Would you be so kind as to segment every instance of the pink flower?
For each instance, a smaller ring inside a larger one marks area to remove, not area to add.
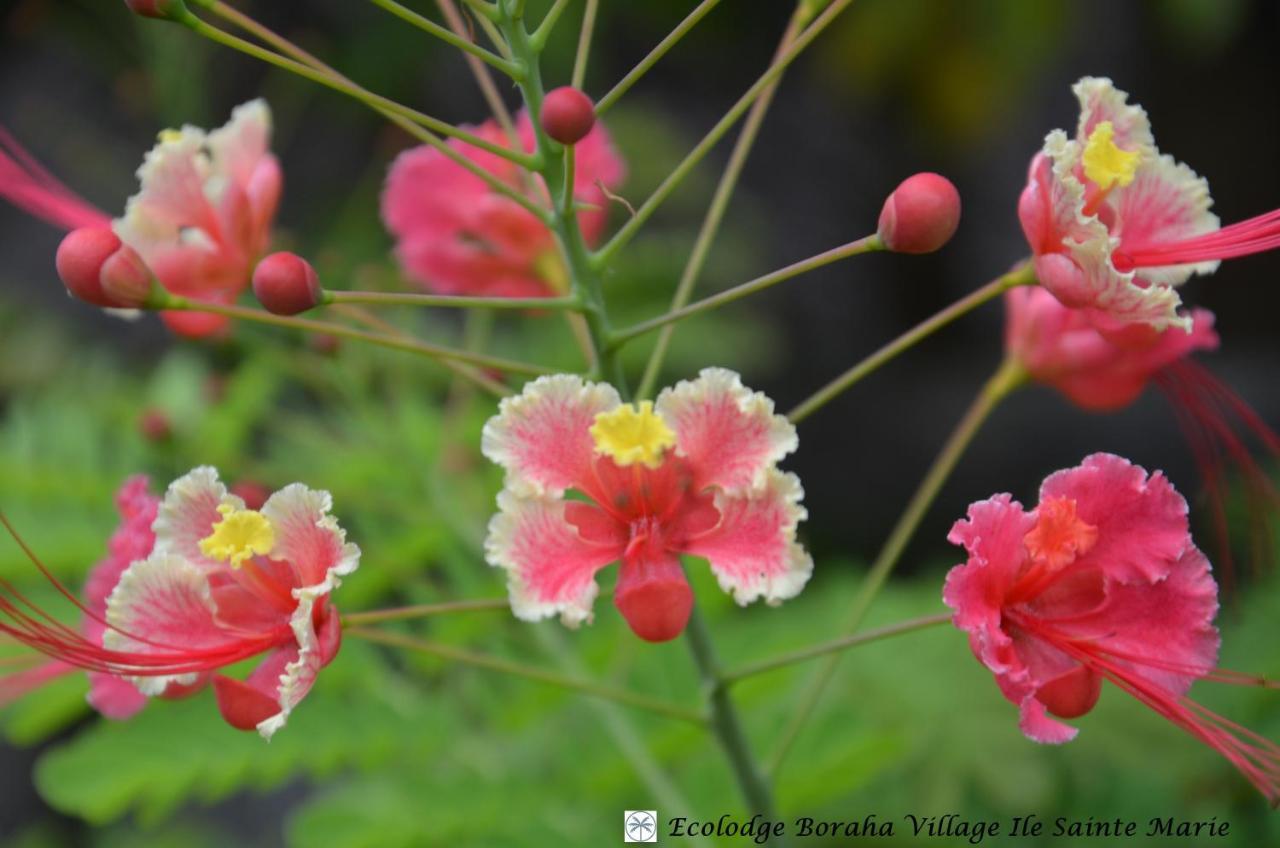
[[[1076,718],[1092,710],[1106,679],[1222,754],[1274,803],[1280,800],[1280,748],[1185,698],[1197,678],[1238,679],[1215,669],[1220,638],[1212,623],[1218,608],[1217,590],[1207,559],[1190,541],[1186,503],[1161,474],[1150,475],[1118,456],[1095,453],[1078,467],[1054,473],[1043,482],[1038,506],[1029,512],[1005,493],[971,505],[967,518],[954,525],[948,539],[968,550],[968,562],[951,569],[942,594],[957,627],[967,632],[974,655],[992,671],[1004,696],[1020,707],[1020,728],[1030,740],[1060,744],[1074,738],[1078,730],[1051,717]]]
[[[508,571],[512,609],[519,619],[535,620],[558,614],[569,627],[590,619],[597,588],[595,573],[610,562],[622,561],[614,601],[636,634],[653,642],[674,638],[683,630],[692,609],[692,595],[678,559],[679,553],[706,557],[722,588],[743,605],[762,597],[772,605],[798,594],[811,574],[813,561],[795,539],[796,525],[805,518],[799,479],[775,466],[798,445],[793,425],[773,411],[773,401],[744,387],[735,372],[706,368],[697,379],[663,390],[655,403],[623,404],[614,388],[568,375],[545,376],[527,385],[520,396],[503,400],[500,412],[483,428],[482,451],[507,471],[486,546],[489,563]]]
[[[390,169],[382,199],[382,219],[397,241],[396,252],[404,272],[429,291],[449,295],[512,297],[552,296],[565,293],[566,277],[551,231],[529,211],[492,190],[485,182],[433,148],[420,145],[401,154]],[[601,235],[608,216],[604,188],[615,188],[624,178],[624,166],[602,125],[598,123],[576,146],[575,197],[584,207],[577,216],[587,244],[593,244]],[[490,173],[514,187],[521,186],[521,171],[512,163],[456,140],[449,144]],[[472,128],[473,133],[497,145],[510,145],[508,137],[493,120]],[[536,132],[526,112],[517,117],[517,131],[524,151],[533,151]],[[541,184],[526,190],[531,198],[545,200],[545,188]]]
[[[1067,306],[1095,310],[1096,319],[1114,327],[1140,322],[1160,330],[1172,325],[1191,331],[1193,317],[1179,313],[1180,298],[1175,288],[1195,274],[1213,273],[1221,260],[1280,247],[1280,210],[1220,229],[1206,182],[1188,167],[1156,149],[1146,114],[1106,79],[1084,77],[1073,88],[1082,108],[1075,139],[1058,129],[1050,133],[1030,167],[1028,184],[1019,201],[1018,214],[1034,255],[1038,280]]]
[[[94,571],[86,588],[85,623],[82,634],[58,624],[7,585],[11,599],[0,595],[0,631],[67,665],[92,672],[91,703],[112,717],[127,717],[142,706],[142,696],[180,696],[212,679],[221,715],[235,728],[256,730],[269,739],[311,688],[320,669],[336,656],[341,638],[339,617],[329,600],[330,592],[358,566],[359,553],[330,514],[330,495],[295,483],[271,495],[260,512],[246,509],[243,500],[227,491],[212,468],[199,467],[173,483],[162,501],[145,494],[145,481],[135,478],[122,491],[120,503],[126,521],[111,540],[111,556]],[[226,667],[263,654],[263,660],[243,682],[217,672]]]
[[[124,216],[113,221],[59,183],[0,129],[0,193],[23,209],[65,230],[111,226],[122,242],[137,253],[167,291],[207,302],[230,303],[249,285],[253,268],[266,249],[283,182],[279,164],[268,148],[271,125],[270,111],[264,101],[256,100],[237,107],[227,125],[208,133],[191,126],[164,131],[138,171],[141,190],[128,200]],[[161,317],[175,332],[192,337],[206,336],[225,329],[228,318],[192,312],[164,312]]]
[[[1192,312],[1190,332],[1147,331],[1122,340],[1113,335],[1103,335],[1092,323],[1086,310],[1069,308],[1039,287],[1022,287],[1006,292],[1006,351],[1020,363],[1034,381],[1052,386],[1081,408],[1096,411],[1111,411],[1131,404],[1157,374],[1197,350],[1213,350],[1219,344],[1212,313],[1199,308]]]

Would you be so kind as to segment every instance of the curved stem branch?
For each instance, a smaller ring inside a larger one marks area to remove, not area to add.
[[[598,8],[598,0],[586,0],[570,83],[576,88],[581,89],[583,85],[588,62]]]
[[[979,429],[1002,399],[1026,380],[1025,370],[1015,360],[1006,359],[984,386],[949,437],[918,487],[871,567],[853,604],[844,628],[846,634],[853,634],[863,621],[875,597],[884,585],[925,514]],[[805,689],[769,762],[770,773],[776,773],[811,715],[834,673],[841,656],[837,654],[828,657]]]
[[[342,616],[343,627],[351,627],[436,616],[463,612],[508,610],[511,602],[506,598],[465,600],[416,605],[351,613]]]
[[[801,261],[665,314],[618,331],[611,337],[611,346],[617,347],[629,340],[663,326],[732,302],[807,272],[855,255],[882,250],[883,246],[878,236],[874,234]]]
[[[995,279],[939,312],[889,343],[852,367],[792,409],[787,416],[793,423],[801,422],[852,386],[915,344],[964,315],[1016,286],[1030,284],[1036,281],[1033,268],[1029,262],[1022,262],[1007,273]]]
[[[606,94],[600,98],[596,104],[596,115],[601,115],[609,108],[625,93],[703,18],[719,4],[720,0],[704,0],[679,24]]]
[[[720,678],[725,685],[731,685],[743,679],[820,657],[838,653],[853,647],[947,623],[951,620],[951,613],[941,613],[934,615],[921,617],[831,640],[744,665],[723,673]]]
[[[545,310],[549,311],[572,310],[580,307],[579,299],[572,297],[554,297],[510,298],[432,295],[407,292],[357,291],[326,290],[324,302],[332,304],[368,304],[373,305],[508,310]]]
[[[494,54],[476,44],[393,0],[369,0],[374,4],[427,33],[449,44],[504,73],[516,81],[523,76],[522,66]]]
[[[359,627],[344,630],[345,636],[420,652],[446,660],[556,686],[612,701],[666,717],[701,725],[706,724],[706,717],[699,711],[625,690],[606,686],[544,669],[527,666],[519,662],[389,631]]]

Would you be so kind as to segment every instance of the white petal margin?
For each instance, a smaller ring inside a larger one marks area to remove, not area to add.
[[[147,154],[137,172],[141,187],[127,202],[124,216],[112,223],[117,236],[147,258],[153,249],[178,244],[184,231],[199,232],[218,226],[205,193],[205,184],[211,174],[211,165],[205,149],[208,136],[199,128],[188,125],[179,130],[162,133],[159,141]]]
[[[1118,209],[1115,235],[1125,244],[1166,243],[1207,234],[1220,229],[1219,217],[1210,211],[1213,203],[1207,181],[1188,166],[1165,154],[1143,161],[1132,184],[1114,189],[1109,203]],[[1194,275],[1213,274],[1219,266],[1218,260],[1164,267],[1143,267],[1140,276],[1154,285],[1178,286]]]
[[[522,620],[535,621],[558,615],[566,626],[575,627],[592,620],[592,607],[599,590],[594,575],[598,570],[618,558],[620,551],[586,542],[565,518],[565,501],[543,496],[524,496],[505,488],[498,496],[499,511],[491,519],[485,546],[487,561],[493,566],[507,570],[509,594],[513,613]]]
[[[265,100],[259,98],[235,107],[228,122],[222,127],[209,133],[207,142],[212,158],[213,171],[218,176],[241,186],[247,185],[261,159],[268,153],[272,126],[271,112]]]
[[[332,506],[331,493],[294,483],[273,494],[263,507],[262,513],[271,523],[277,536],[271,556],[291,562],[304,580],[318,580],[313,584],[292,590],[298,605],[289,621],[298,646],[298,658],[287,665],[279,678],[278,699],[281,712],[257,724],[258,733],[268,740],[285,725],[292,711],[311,689],[322,663],[313,617],[315,605],[342,584],[340,578],[354,572],[358,567],[361,553],[359,547],[345,541],[345,532],[329,512]]]
[[[1065,233],[1063,244],[1083,273],[1085,282],[1093,295],[1093,305],[1121,321],[1146,323],[1159,330],[1176,327],[1188,332],[1193,324],[1189,315],[1178,314],[1182,300],[1176,291],[1165,285],[1138,286],[1135,281],[1137,274],[1117,272],[1111,257],[1120,244],[1120,239],[1111,235],[1106,226],[1097,216],[1084,214],[1085,187],[1074,174],[1084,152],[1080,142],[1068,139],[1060,130],[1047,135],[1043,151],[1053,164],[1055,188],[1053,193],[1054,215]],[[1150,167],[1151,159],[1143,167]]]
[[[1127,150],[1140,150],[1145,159],[1157,152],[1147,114],[1141,106],[1127,103],[1128,94],[1116,88],[1110,78],[1096,77],[1083,77],[1072,88],[1081,106],[1076,137],[1084,143],[1098,123],[1109,120],[1113,126],[1115,144]]]
[[[717,528],[685,545],[686,552],[706,558],[722,589],[730,593],[740,606],[762,598],[772,606],[798,594],[810,578],[813,568],[812,558],[795,539],[797,525],[808,516],[802,504],[803,490],[797,475],[770,469],[760,487],[748,493],[733,495],[721,491],[716,493],[716,506],[722,516]]]
[[[215,609],[206,575],[197,567],[180,556],[154,551],[147,559],[136,561],[124,572],[108,599],[105,619],[110,626],[103,635],[103,647],[113,651],[176,657],[191,652],[226,646],[237,641],[219,627],[214,619]],[[146,696],[161,694],[171,682],[184,685],[196,682],[197,673],[166,676],[126,676]]]
[[[483,428],[481,450],[486,457],[506,470],[505,487],[524,495],[560,495],[578,481],[589,469],[594,456],[594,444],[589,431],[596,415],[619,407],[621,400],[615,388],[606,384],[586,383],[575,375],[559,374],[541,377],[525,386],[521,394],[501,400],[498,414],[490,419]]]
[[[655,403],[655,410],[676,434],[678,453],[688,459],[700,485],[721,487],[731,492],[759,486],[779,460],[797,448],[798,440],[795,428],[784,416],[776,414],[773,401],[765,395],[745,388],[738,373],[722,368],[706,368],[692,381],[685,380],[661,392]]]
[[[174,554],[206,570],[225,568],[225,564],[206,557],[200,550],[199,541],[211,535],[214,525],[223,518],[218,512],[219,505],[228,505],[236,509],[242,509],[246,506],[241,498],[229,493],[218,477],[218,472],[210,466],[200,466],[174,481],[168,488],[159,508],[152,528],[157,536],[153,552]]]

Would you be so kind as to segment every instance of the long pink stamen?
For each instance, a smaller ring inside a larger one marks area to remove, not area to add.
[[[1113,263],[1118,271],[1126,272],[1143,267],[1159,267],[1228,259],[1280,248],[1280,210],[1276,210],[1226,227],[1213,232],[1187,239],[1165,243],[1124,245],[1113,254]]]
[[[66,231],[88,226],[107,226],[111,218],[75,194],[45,169],[25,150],[21,147],[9,132],[0,125],[0,194],[22,210]]]

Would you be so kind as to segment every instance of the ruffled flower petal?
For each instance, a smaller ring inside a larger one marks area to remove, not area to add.
[[[218,510],[218,506],[229,506],[235,509],[244,509],[244,500],[229,492],[219,479],[216,469],[202,465],[174,481],[169,487],[160,505],[153,527],[155,534],[155,552],[175,555],[208,570],[221,570],[226,564],[207,557],[200,548],[200,541],[208,537],[222,517]]]
[[[275,544],[270,555],[273,560],[285,560],[296,570],[301,586],[313,589],[322,585],[330,585],[337,578],[354,572],[359,565],[360,549],[354,544],[346,542],[346,534],[330,511],[333,505],[330,492],[312,489],[295,482],[276,492],[266,501],[261,512],[273,528]]]
[[[489,564],[507,570],[512,609],[517,618],[533,621],[559,614],[565,624],[572,627],[591,619],[593,602],[598,592],[594,576],[600,568],[621,558],[623,551],[618,539],[605,536],[589,543],[566,518],[568,503],[557,498],[521,495],[506,489],[498,496],[499,512],[491,519],[486,546],[486,557]]]
[[[1220,220],[1210,210],[1212,203],[1208,183],[1190,168],[1165,153],[1144,163],[1129,186],[1115,188],[1108,202],[1115,210],[1115,224],[1111,234],[1119,240],[1118,251],[1121,256],[1128,250],[1175,242],[1216,231],[1220,228]],[[1178,286],[1196,274],[1210,274],[1218,269],[1219,261],[1210,261],[1172,266],[1141,268],[1140,277],[1146,283],[1159,286]]]
[[[811,557],[795,540],[796,526],[807,517],[801,502],[803,492],[799,479],[793,474],[768,469],[759,487],[748,492],[731,494],[717,491],[715,506],[721,517],[717,526],[703,535],[692,538],[685,545],[685,552],[706,558],[721,587],[731,593],[738,604],[745,605],[759,598],[775,604],[798,594],[811,576],[813,565]]]
[[[621,402],[616,390],[607,384],[585,383],[578,376],[550,374],[527,384],[520,395],[502,400],[498,415],[488,421],[483,430],[481,447],[485,456],[506,470],[506,486],[518,494],[548,494],[559,497],[566,489],[580,484],[589,475],[595,449],[590,430],[596,415],[616,408]]]
[[[794,426],[783,416],[775,414],[773,401],[760,392],[753,392],[745,387],[736,373],[722,368],[706,368],[694,381],[683,381],[659,394],[654,408],[676,434],[676,452],[688,460],[699,486],[718,486],[734,492],[761,485],[780,459],[796,449],[798,441]]]
[[[1099,123],[1109,122],[1114,130],[1113,141],[1117,146],[1126,150],[1138,151],[1146,155],[1154,152],[1155,145],[1148,118],[1142,106],[1127,103],[1128,94],[1117,89],[1109,78],[1083,77],[1071,88],[1081,106],[1077,138],[1087,139]]]

